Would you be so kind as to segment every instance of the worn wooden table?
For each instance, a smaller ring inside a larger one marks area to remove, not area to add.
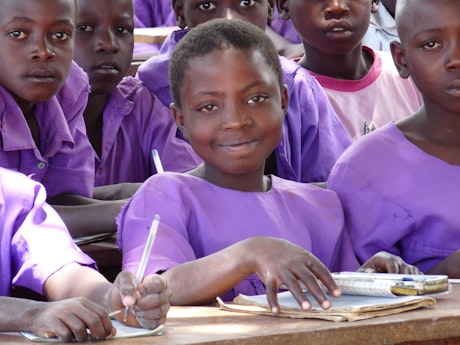
[[[336,323],[329,321],[298,319],[288,319],[266,316],[249,315],[223,311],[213,307],[172,307],[169,314],[164,336],[113,340],[102,343],[107,345],[118,344],[148,345],[157,344],[190,344],[253,345],[257,344],[274,345],[312,344],[317,345],[346,345],[400,344],[409,345],[460,344],[460,285],[456,284],[450,294],[438,297],[436,309],[421,309],[400,314],[348,323]],[[18,334],[0,334],[0,344],[33,344]]]

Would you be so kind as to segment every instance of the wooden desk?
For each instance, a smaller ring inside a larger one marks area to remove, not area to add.
[[[284,345],[303,344],[326,345],[361,345],[400,344],[409,345],[460,344],[460,285],[455,285],[452,294],[439,296],[436,309],[421,309],[400,314],[348,323],[336,323],[328,321],[300,319],[288,319],[265,316],[256,316],[223,311],[213,307],[171,307],[166,326],[166,333],[162,336],[105,341],[101,344],[110,345],[133,344],[137,345],[188,344],[247,345],[263,344],[268,345]],[[18,334],[0,334],[0,344],[34,344]]]
[[[181,29],[176,26],[168,26],[166,27],[159,27],[137,28],[134,29],[134,40],[136,43],[140,43],[159,44],[163,43],[167,36],[172,32]]]

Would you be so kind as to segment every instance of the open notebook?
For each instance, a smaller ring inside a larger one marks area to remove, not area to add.
[[[116,320],[112,320],[112,325],[117,329],[116,335],[112,339],[119,339],[137,337],[153,336],[162,335],[164,331],[164,326],[162,325],[152,330],[148,329],[140,328],[129,327],[124,325]],[[57,338],[45,338],[36,336],[32,333],[26,332],[21,332],[21,334],[30,340],[38,342],[55,342],[59,343],[61,341]],[[90,336],[88,340],[90,342]]]

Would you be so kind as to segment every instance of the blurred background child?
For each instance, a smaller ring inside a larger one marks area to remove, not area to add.
[[[379,250],[385,250],[399,256],[425,273],[436,274],[446,274],[453,278],[460,278],[460,214],[457,209],[460,202],[460,47],[460,2],[453,0],[440,1],[432,0],[399,0],[396,9],[396,22],[401,43],[392,43],[392,53],[402,78],[412,77],[423,96],[424,102],[421,108],[410,117],[385,126],[355,143],[339,160],[330,177],[329,188],[337,192],[344,206],[346,221],[355,250],[361,263]]]
[[[84,115],[87,133],[94,152],[95,164],[95,184],[94,197],[101,199],[121,199],[130,197],[140,184],[132,185],[132,183],[140,183],[157,172],[152,157],[151,149],[157,149],[162,160],[163,168],[168,171],[187,171],[197,166],[200,160],[186,142],[175,137],[177,129],[168,107],[164,106],[139,80],[126,75],[131,64],[134,40],[133,35],[134,24],[132,0],[101,0],[96,2],[89,0],[78,0],[79,11],[76,28],[74,60],[88,73],[91,89]]]
[[[278,10],[284,12],[283,17],[289,17],[301,37],[306,54],[299,60],[299,64],[312,73],[324,89],[333,107],[352,138],[356,139],[391,121],[401,119],[408,116],[420,108],[422,101],[421,95],[410,78],[404,79],[400,77],[389,52],[378,52],[362,45],[362,40],[369,27],[371,11],[377,10],[378,0],[323,0],[315,1],[293,0],[278,0]]]

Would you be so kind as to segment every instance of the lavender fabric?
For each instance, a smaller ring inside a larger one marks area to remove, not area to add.
[[[74,262],[95,267],[94,261],[85,254],[75,245],[64,224],[52,207],[45,203],[46,193],[42,185],[17,172],[0,168],[0,183],[2,187],[0,195],[0,223],[2,224],[0,240],[0,274],[1,278],[0,289],[0,296],[9,296],[11,287],[23,286],[39,293],[43,293],[43,286],[48,278],[54,273],[67,264]]]
[[[158,151],[165,171],[171,171],[180,172],[187,171],[197,166],[201,161],[187,142],[176,137],[177,128],[171,114],[170,110],[163,105],[140,81],[131,77],[125,77],[109,97],[103,113],[102,156],[98,157],[95,151],[96,168],[95,185],[99,186],[125,182],[142,182],[157,172],[153,162],[151,152],[153,148]]]
[[[347,228],[359,259],[362,263],[381,249],[400,256],[408,263],[415,265],[425,272],[460,248],[460,214],[457,209],[460,202],[460,167],[450,164],[427,153],[406,139],[402,132],[392,122],[359,139],[348,149],[338,161],[330,176],[329,188],[337,192],[344,207]]]
[[[269,236],[286,239],[312,252],[331,270],[356,270],[358,265],[344,227],[343,210],[336,194],[328,190],[271,176],[272,186],[268,192],[245,192],[219,187],[199,178],[187,174],[165,173],[152,176],[123,209],[118,218],[118,243],[123,253],[123,269],[136,272],[154,214],[160,214],[161,220],[146,272],[150,274],[171,268],[179,264],[212,254],[242,240],[255,236]],[[251,275],[226,295],[224,299],[232,299],[237,293],[252,294],[265,293],[263,285],[256,275]]]

